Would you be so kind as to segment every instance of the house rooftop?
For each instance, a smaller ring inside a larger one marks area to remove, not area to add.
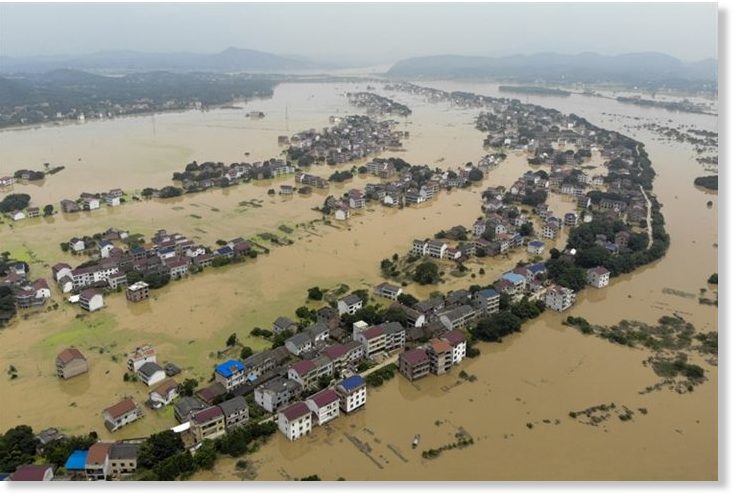
[[[296,371],[297,374],[302,377],[307,374],[311,371],[316,368],[316,366],[313,361],[309,360],[302,360],[292,364],[291,368]]]
[[[249,409],[247,403],[243,396],[236,396],[232,398],[221,402],[218,406],[221,410],[225,416],[229,416],[240,411]]]
[[[142,444],[136,443],[127,443],[120,442],[112,444],[109,453],[109,460],[126,460],[137,459],[138,453]]]
[[[342,380],[339,384],[342,388],[348,392],[356,389],[361,387],[366,384],[364,379],[360,375],[355,375]]]
[[[86,462],[86,466],[95,465],[103,465],[108,455],[110,449],[112,445],[111,443],[98,442],[89,447]]]
[[[466,337],[461,331],[457,330],[453,330],[444,334],[442,337],[445,340],[452,346],[456,346],[460,343],[466,342]]]
[[[310,414],[310,410],[305,402],[300,401],[290,405],[278,411],[285,416],[288,421],[293,421],[303,417]]]
[[[313,401],[317,406],[317,407],[321,408],[333,403],[339,401],[339,398],[335,391],[331,389],[326,389],[311,395],[308,399]]]
[[[361,297],[355,294],[351,294],[347,296],[341,299],[339,299],[347,305],[347,306],[351,306],[356,304],[362,301]]]
[[[86,360],[85,356],[77,349],[73,347],[71,347],[61,351],[57,356],[57,360],[64,364],[67,364],[73,360],[77,359]]]
[[[431,339],[430,345],[434,352],[438,353],[442,353],[451,352],[452,348],[450,344],[446,341],[438,339]]]
[[[164,371],[163,368],[154,362],[145,362],[137,371],[144,376],[149,377],[156,373],[160,371]]]
[[[428,355],[424,349],[415,348],[401,353],[401,356],[405,362],[412,366],[428,361]]]
[[[230,378],[235,374],[244,371],[245,367],[243,363],[237,360],[232,359],[225,362],[216,366],[215,371],[222,376],[226,378]]]
[[[125,398],[119,402],[105,409],[104,411],[114,418],[117,418],[123,415],[136,409],[137,407],[133,400],[129,398]]]
[[[218,417],[223,416],[223,410],[218,406],[212,406],[195,413],[192,418],[195,423],[201,424],[206,423]]]

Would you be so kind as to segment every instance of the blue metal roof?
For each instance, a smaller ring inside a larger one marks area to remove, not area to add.
[[[244,364],[237,360],[229,360],[225,362],[216,366],[215,369],[217,373],[227,378],[231,377],[235,372],[242,372],[245,368]]]
[[[540,247],[544,246],[544,242],[537,240],[536,240],[529,242],[528,246],[529,245],[535,247]]]
[[[507,273],[503,274],[502,279],[504,279],[511,282],[511,283],[516,284],[521,283],[525,281],[524,277],[518,274],[509,272],[511,273]]]
[[[65,464],[65,469],[68,471],[81,471],[85,470],[86,463],[88,451],[86,450],[75,450],[68,458]]]
[[[345,390],[350,391],[359,387],[365,384],[365,380],[359,375],[355,375],[341,381],[340,383]]]
[[[535,263],[537,264],[533,264],[526,266],[526,269],[535,274],[536,273],[544,272],[546,271],[546,267],[544,263]]]
[[[494,297],[498,295],[498,294],[494,289],[490,288],[486,288],[477,292],[479,296],[486,299]]]

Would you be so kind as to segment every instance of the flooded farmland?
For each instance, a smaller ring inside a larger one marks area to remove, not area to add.
[[[502,343],[480,345],[482,354],[443,377],[428,377],[413,385],[401,376],[370,392],[366,410],[339,419],[296,443],[277,435],[251,457],[259,479],[289,479],[318,473],[323,479],[373,480],[516,479],[717,479],[717,367],[706,365],[707,382],[685,395],[663,390],[643,395],[637,393],[659,380],[642,362],[648,354],[586,336],[561,324],[562,316],[548,312]],[[294,228],[291,246],[272,248],[271,253],[240,265],[210,270],[154,292],[152,300],[141,305],[129,304],[122,295],[108,297],[106,310],[83,318],[53,290],[60,308],[22,318],[0,333],[0,362],[17,367],[19,379],[0,381],[0,392],[7,401],[0,416],[0,430],[24,422],[38,429],[53,425],[71,432],[104,431],[99,412],[124,394],[143,399],[147,392],[141,385],[122,382],[124,353],[140,343],[155,343],[161,360],[174,362],[205,381],[227,336],[236,331],[242,339],[255,326],[267,327],[278,315],[289,315],[304,302],[310,286],[367,288],[380,282],[379,260],[408,250],[410,241],[458,224],[469,225],[480,213],[479,188],[444,192],[424,206],[399,210],[377,207],[342,224],[324,224],[314,208],[324,201],[324,193],[286,198],[267,195],[268,184],[251,184],[163,201],[137,202],[115,209],[0,225],[0,249],[30,262],[32,275],[50,278],[50,266],[61,260],[81,262],[59,250],[59,242],[114,226],[149,236],[158,228],[181,232],[209,246],[218,240],[276,230],[283,224]],[[272,99],[241,104],[243,108],[158,115],[72,125],[0,132],[0,175],[49,162],[68,167],[40,185],[17,185],[14,190],[30,193],[35,205],[116,187],[128,190],[170,184],[171,175],[192,160],[258,160],[278,156],[277,135],[328,126],[328,116],[355,113],[342,94],[365,85],[331,84],[290,84],[278,86]],[[531,102],[580,115],[595,124],[617,130],[644,142],[657,174],[653,190],[662,204],[671,244],[666,258],[615,280],[604,290],[585,289],[571,313],[597,324],[612,324],[626,318],[654,323],[661,315],[677,313],[703,331],[718,330],[716,307],[701,305],[696,297],[717,268],[717,196],[694,188],[693,179],[703,171],[686,145],[658,141],[651,132],[636,127],[640,119],[670,121],[716,131],[716,117],[638,108],[609,100],[574,95],[566,98],[531,96]],[[478,110],[458,109],[398,93],[380,92],[413,108],[413,114],[398,127],[411,132],[404,151],[385,154],[444,167],[476,161],[483,155],[482,134],[472,126]],[[647,411],[624,423],[615,417],[600,426],[588,426],[569,417],[567,412],[609,402]],[[90,374],[63,383],[54,376],[53,359],[61,347],[78,345],[90,359]],[[421,297],[431,292],[490,282],[524,255],[518,253],[513,260],[487,259],[484,276],[452,279],[440,287],[407,287],[407,291]],[[120,429],[119,437],[146,435],[175,424],[170,411],[148,412],[145,420]],[[529,167],[522,155],[510,155],[481,185],[510,184]],[[449,443],[460,428],[471,434],[476,444],[425,461],[420,452]],[[498,96],[495,85],[439,81],[431,86]],[[221,460],[213,471],[196,477],[239,479],[232,459]],[[357,176],[347,184],[331,186],[330,195],[371,182],[370,178]],[[264,111],[267,117],[255,122],[244,117],[249,108]],[[316,166],[312,171],[323,176],[347,166]],[[415,433],[421,433],[421,446],[413,451],[409,444]],[[477,378],[473,383],[459,379],[460,369]],[[241,204],[254,199],[262,201],[260,209]],[[247,337],[254,349],[267,344]],[[559,210],[568,201],[552,198]]]

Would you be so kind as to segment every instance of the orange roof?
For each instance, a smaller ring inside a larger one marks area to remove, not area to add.
[[[105,461],[110,449],[113,444],[101,442],[97,442],[89,448],[86,461],[86,465],[103,465]]]
[[[446,341],[438,339],[433,339],[430,344],[435,353],[439,353],[450,352],[452,349],[451,345]]]

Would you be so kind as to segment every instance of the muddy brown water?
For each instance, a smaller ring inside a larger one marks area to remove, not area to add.
[[[373,480],[380,479],[717,479],[717,368],[704,364],[709,381],[687,396],[664,391],[639,396],[637,392],[659,380],[642,362],[648,354],[587,337],[560,324],[563,316],[547,313],[501,344],[481,345],[482,355],[441,378],[430,377],[412,385],[401,377],[370,393],[367,409],[314,431],[311,437],[291,444],[278,434],[251,458],[259,479],[297,478],[316,473],[325,479]],[[124,352],[141,343],[154,343],[162,361],[173,361],[187,370],[185,375],[207,379],[228,334],[236,330],[243,339],[253,326],[268,326],[277,315],[292,315],[311,286],[331,287],[341,283],[366,288],[380,282],[379,260],[407,250],[411,240],[457,224],[469,225],[479,214],[479,187],[443,193],[422,207],[397,210],[375,207],[343,224],[316,224],[288,235],[296,243],[239,266],[210,270],[155,292],[152,301],[136,305],[115,294],[106,300],[107,309],[83,319],[53,291],[60,308],[21,319],[0,333],[0,363],[14,365],[21,375],[18,380],[0,379],[0,393],[6,401],[0,415],[0,429],[26,422],[38,429],[52,425],[77,433],[93,429],[105,434],[99,412],[124,394],[143,401],[147,389],[122,381]],[[244,104],[244,108],[170,114],[73,125],[0,132],[0,173],[7,174],[21,167],[40,168],[43,162],[67,165],[67,169],[38,185],[17,185],[15,191],[30,191],[37,206],[82,192],[120,187],[127,190],[170,184],[170,175],[191,160],[248,160],[278,156],[277,135],[328,126],[328,115],[354,113],[341,94],[364,85],[291,84],[278,86],[273,99]],[[585,290],[571,313],[603,325],[631,318],[652,322],[665,314],[678,313],[703,331],[717,328],[717,308],[698,304],[697,300],[662,292],[669,288],[697,295],[717,266],[717,196],[692,187],[702,169],[687,146],[658,142],[649,132],[633,128],[635,117],[680,123],[716,130],[716,117],[673,113],[575,95],[565,98],[532,96],[529,101],[581,115],[596,124],[625,132],[645,142],[656,171],[655,192],[661,201],[672,243],[665,259],[616,280],[605,290]],[[212,246],[218,238],[246,236],[320,219],[311,208],[323,202],[324,192],[290,198],[266,195],[268,184],[250,184],[171,200],[134,203],[117,209],[0,225],[0,248],[32,260],[33,275],[50,277],[50,266],[59,260],[81,261],[59,251],[58,242],[114,226],[149,235],[159,227],[181,232]],[[482,157],[482,134],[472,127],[477,111],[425,103],[414,97],[381,92],[411,106],[414,114],[398,125],[412,132],[403,152],[396,153],[411,162],[453,167]],[[615,418],[596,428],[568,418],[568,412],[608,402],[649,410],[625,423]],[[90,357],[91,374],[62,383],[53,376],[53,356],[64,346],[77,345]],[[449,279],[442,290],[489,282],[526,254],[518,253],[507,259],[487,259],[484,276]],[[119,431],[119,437],[144,435],[175,424],[169,408]],[[528,168],[521,156],[511,155],[482,185],[509,184]],[[419,452],[448,443],[460,427],[476,440],[469,448],[445,452],[435,460],[424,460]],[[434,86],[497,95],[495,85],[439,81]],[[213,472],[201,473],[200,478],[238,478],[233,459],[221,459]],[[373,179],[358,177],[344,185],[332,186],[330,194],[363,185]],[[347,434],[371,446],[370,458],[358,450]],[[244,113],[257,108],[267,114],[261,121],[246,120]],[[477,381],[457,384],[460,369],[477,376]],[[438,288],[409,286],[408,291],[422,297]],[[262,208],[242,207],[240,201],[263,200]],[[571,203],[555,195],[552,201],[559,211]],[[420,448],[410,450],[413,434],[421,433]],[[328,175],[329,167],[315,167],[316,174]],[[290,177],[272,184],[294,183]],[[256,348],[266,343],[247,339]]]

